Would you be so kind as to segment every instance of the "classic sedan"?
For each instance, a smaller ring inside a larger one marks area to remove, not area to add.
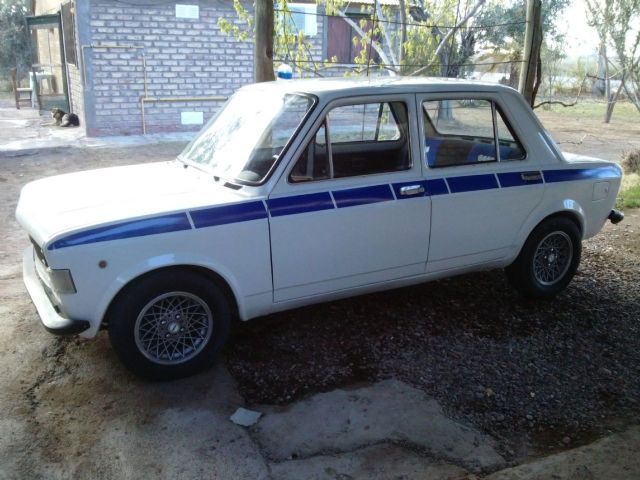
[[[483,269],[504,268],[511,282],[525,297],[548,298],[565,289],[579,265],[582,240],[596,235],[608,218],[615,223],[623,216],[613,209],[622,171],[615,163],[562,153],[519,94],[508,87],[478,82],[414,79],[284,81],[251,85],[239,90],[174,161],[88,171],[46,178],[25,185],[15,214],[33,244],[24,252],[24,281],[46,329],[53,333],[94,337],[100,329],[107,329],[114,349],[129,368],[141,376],[164,379],[187,376],[208,367],[227,338],[232,318],[243,320],[304,305],[413,284]]]

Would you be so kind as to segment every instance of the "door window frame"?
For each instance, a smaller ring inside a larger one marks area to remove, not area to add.
[[[469,167],[477,169],[481,166],[500,164],[513,166],[528,162],[531,158],[529,154],[530,148],[527,144],[525,138],[517,127],[517,123],[513,121],[507,108],[502,104],[500,94],[492,92],[421,92],[416,94],[416,109],[419,117],[418,121],[420,158],[427,172],[432,172],[448,168],[454,168]],[[429,166],[425,156],[425,145],[426,133],[424,121],[423,103],[431,101],[452,100],[467,100],[484,100],[491,103],[492,119],[494,134],[494,141],[496,152],[496,160],[492,161],[436,166]],[[499,139],[496,114],[500,114],[506,127],[524,151],[524,158],[517,160],[509,160],[501,161],[499,149]]]
[[[423,161],[416,161],[421,158],[422,151],[417,140],[420,136],[419,131],[420,123],[417,117],[415,97],[415,93],[391,93],[389,94],[377,94],[338,98],[327,102],[321,109],[295,150],[289,159],[288,163],[272,193],[295,190],[300,193],[321,189],[335,188],[332,186],[349,183],[355,186],[377,183],[391,183],[391,180],[386,181],[382,179],[393,175],[393,181],[398,181],[403,178],[411,179],[422,178],[424,173]],[[393,102],[402,102],[406,105],[408,122],[407,128],[410,160],[411,164],[410,168],[399,171],[392,171],[303,182],[290,182],[289,177],[293,169],[310,142],[314,140],[318,130],[325,124],[326,135],[330,139],[331,125],[326,126],[325,121],[330,111],[338,107],[374,103],[390,103]]]

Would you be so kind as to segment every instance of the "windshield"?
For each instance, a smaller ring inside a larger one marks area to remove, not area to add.
[[[218,177],[253,184],[262,182],[266,177],[313,104],[313,98],[299,94],[266,94],[262,91],[249,91],[239,92],[232,96],[219,113],[201,131],[179,157],[181,160],[201,165]]]

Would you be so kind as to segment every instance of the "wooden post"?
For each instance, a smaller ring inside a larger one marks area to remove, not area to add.
[[[404,61],[404,46],[407,40],[407,24],[408,22],[407,17],[406,4],[405,0],[399,0],[400,16],[401,25],[400,26],[401,31],[400,40],[400,44],[398,54],[398,69],[401,76],[403,74],[405,69],[403,65]]]
[[[525,39],[523,64],[520,72],[519,85],[518,89],[522,95],[526,98],[530,105],[533,106],[534,98],[534,89],[537,67],[537,63],[540,51],[542,40],[541,9],[541,0],[527,0],[527,7]]]
[[[255,82],[275,81],[273,63],[274,14],[274,8],[272,0],[256,0],[254,14],[255,36],[254,59],[254,72]]]

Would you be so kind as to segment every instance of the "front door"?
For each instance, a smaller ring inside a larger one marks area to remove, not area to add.
[[[49,111],[54,107],[69,112],[69,107],[66,68],[60,14],[28,17],[27,22],[30,29],[33,49],[33,63],[30,75],[30,85],[34,92],[34,97],[37,101],[41,112]]]
[[[271,237],[274,291],[274,302],[285,301],[358,287],[423,274],[428,252],[431,199],[426,195],[417,145],[409,140],[417,137],[417,122],[415,118],[415,96],[407,95],[365,100],[333,103],[316,122],[304,145],[279,182],[268,201]]]

